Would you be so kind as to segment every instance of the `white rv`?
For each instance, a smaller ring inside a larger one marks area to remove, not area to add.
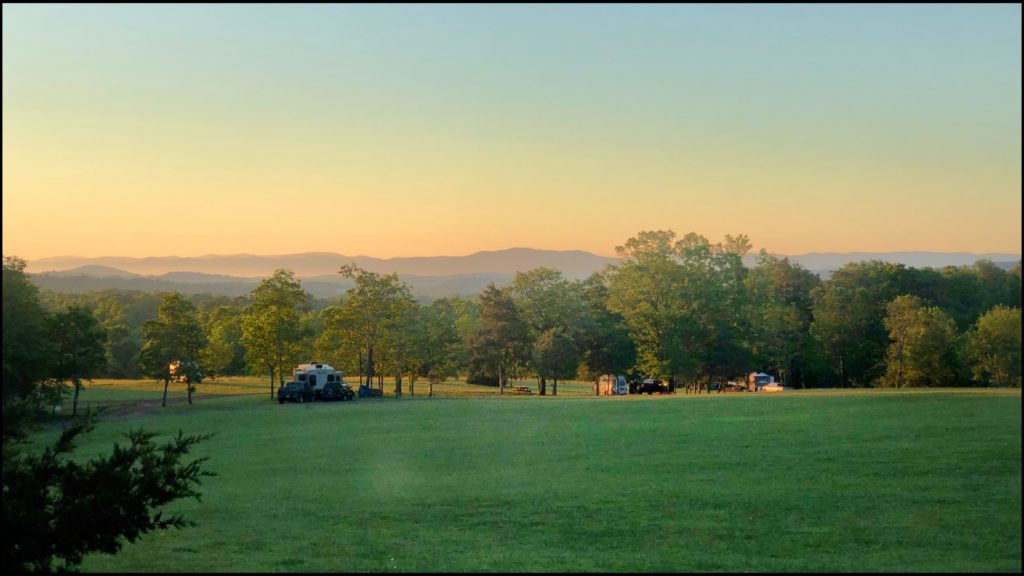
[[[342,373],[332,368],[329,364],[315,363],[300,364],[294,371],[293,380],[309,387],[315,394],[323,391],[325,385],[332,383],[344,384]]]

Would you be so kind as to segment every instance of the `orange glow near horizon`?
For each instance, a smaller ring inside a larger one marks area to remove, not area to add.
[[[1019,253],[1021,249],[1021,112],[1020,7],[863,7],[750,8],[749,16],[703,6],[485,7],[408,7],[404,10],[335,6],[156,6],[3,6],[3,252],[30,260],[54,256],[180,256],[322,252],[379,257],[457,255],[516,247],[586,251],[612,257],[615,247],[642,230],[696,231],[712,240],[741,232],[772,253],[909,251]],[[803,19],[789,17],[787,10],[804,10]]]

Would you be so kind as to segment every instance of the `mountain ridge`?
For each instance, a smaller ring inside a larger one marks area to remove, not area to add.
[[[342,264],[354,263],[372,272],[384,273],[415,274],[428,276],[441,275],[512,273],[541,266],[556,268],[566,273],[588,273],[599,270],[616,259],[578,250],[566,251],[543,250],[526,248],[513,248],[497,251],[482,251],[463,256],[434,256],[400,257],[384,259],[365,256],[350,256],[326,252],[311,252],[281,255],[210,255],[198,257],[182,257],[172,256],[139,258],[123,257],[56,257],[39,259],[28,263],[28,271],[32,273],[60,272],[83,266],[103,266],[137,274],[151,275],[172,272],[186,272],[230,275],[248,277],[266,277],[278,268],[290,269],[300,277],[335,273]]]
[[[226,263],[237,262],[237,256],[208,256],[185,259],[192,263],[202,259],[208,271],[186,270],[165,271],[158,274],[145,274],[146,265],[136,266],[134,271],[110,266],[111,261],[134,263],[145,260],[113,257],[64,259],[64,264],[85,263],[70,269],[40,272],[30,270],[30,277],[38,287],[59,292],[81,292],[106,289],[139,290],[148,292],[175,291],[190,294],[206,292],[234,296],[246,295],[276,268],[292,269],[305,288],[316,297],[336,297],[355,284],[336,273],[340,265],[354,262],[371,271],[388,273],[397,272],[418,298],[431,299],[447,296],[474,296],[491,282],[499,286],[510,285],[515,273],[543,266],[559,269],[569,279],[581,279],[619,260],[579,251],[544,251],[518,248],[504,251],[479,252],[465,257],[414,257],[397,259],[362,259],[330,253],[307,253],[285,256],[283,260],[267,260],[278,257],[247,255],[243,258],[255,258],[262,262],[266,273],[232,274],[233,270],[224,270]],[[901,252],[879,253],[852,252],[848,253],[811,253],[787,258],[824,278],[846,263],[867,260],[894,261],[917,267],[955,265],[969,265],[984,257],[1007,269],[1020,260],[1020,255],[996,254]],[[751,254],[743,258],[747,266],[754,266],[759,255]],[[473,271],[474,268],[499,268],[497,271]],[[150,265],[155,258],[166,264],[168,257],[148,258]],[[499,254],[497,261],[486,259],[491,254]],[[41,262],[59,263],[59,258]],[[452,270],[463,270],[455,273],[440,273]]]
[[[509,274],[542,266],[559,269],[567,274],[584,275],[601,270],[605,265],[619,262],[618,258],[602,256],[581,250],[548,250],[517,247],[495,251],[479,251],[463,256],[429,256],[397,257],[384,259],[365,256],[349,256],[328,252],[310,252],[280,255],[235,254],[188,257],[168,256],[138,258],[126,257],[53,257],[27,262],[30,273],[67,273],[89,267],[82,275],[97,276],[105,270],[110,277],[127,274],[154,275],[182,273],[251,278],[267,277],[277,268],[291,269],[299,278],[335,274],[341,265],[354,263],[372,272],[425,276],[448,276],[470,274]],[[1020,260],[1020,254],[992,253],[904,251],[900,252],[814,252],[797,255],[781,255],[809,270],[820,271],[835,270],[850,262],[869,260],[882,260],[917,267],[940,267],[948,265],[969,265],[980,259],[1003,262]],[[744,258],[748,265],[756,263],[757,253]]]

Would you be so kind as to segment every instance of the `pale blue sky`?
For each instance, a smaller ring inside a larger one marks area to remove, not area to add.
[[[748,233],[756,245],[777,252],[888,250],[1018,251],[1020,246],[1021,68],[1020,5],[361,5],[4,5],[3,16],[4,251],[31,258],[56,255],[150,255],[323,250],[379,256],[455,254],[520,245],[562,249],[579,248],[605,254],[640,229],[666,228],[707,234]],[[196,230],[185,238],[152,237],[144,216],[171,200],[195,207]],[[295,237],[284,226],[289,212],[304,205],[346,222],[343,228]],[[81,219],[122,226],[100,227],[86,238],[64,231]],[[61,228],[41,231],[33,214],[45,206]],[[606,237],[589,231],[618,229]]]

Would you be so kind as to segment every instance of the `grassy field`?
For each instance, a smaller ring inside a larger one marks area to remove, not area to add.
[[[163,392],[163,382],[151,379],[98,379],[86,382],[79,401],[81,408],[122,405],[122,403],[146,400],[161,400]],[[235,395],[270,396],[269,379],[249,376],[228,376],[212,380],[208,379],[197,385],[192,399],[198,400],[212,396]],[[435,384],[433,390],[435,396],[455,398],[490,397],[497,394],[497,387],[473,385],[453,380]],[[559,382],[558,389],[559,396],[576,397],[593,395],[592,382]],[[427,396],[429,384],[424,380],[419,380],[412,391],[407,380],[402,383],[405,396]],[[171,383],[168,388],[168,401],[188,397],[183,383]],[[524,397],[537,396],[538,387],[536,381],[512,381],[509,385],[523,385],[531,387],[533,393]],[[384,378],[384,393],[393,396],[394,378]],[[355,389],[359,382],[354,378],[346,378],[348,383]],[[65,406],[70,407],[71,399],[69,392],[64,399]],[[551,386],[549,382],[548,389],[550,394]]]
[[[828,391],[664,397],[552,398],[381,399],[329,404],[277,405],[268,399],[241,395],[172,406],[153,414],[120,416],[101,424],[81,447],[82,455],[106,452],[122,431],[140,426],[159,431],[217,432],[196,451],[218,475],[205,481],[202,502],[188,501],[172,506],[198,522],[194,528],[149,534],[116,556],[97,554],[86,559],[88,571],[1021,571],[1021,391],[922,391]]]

